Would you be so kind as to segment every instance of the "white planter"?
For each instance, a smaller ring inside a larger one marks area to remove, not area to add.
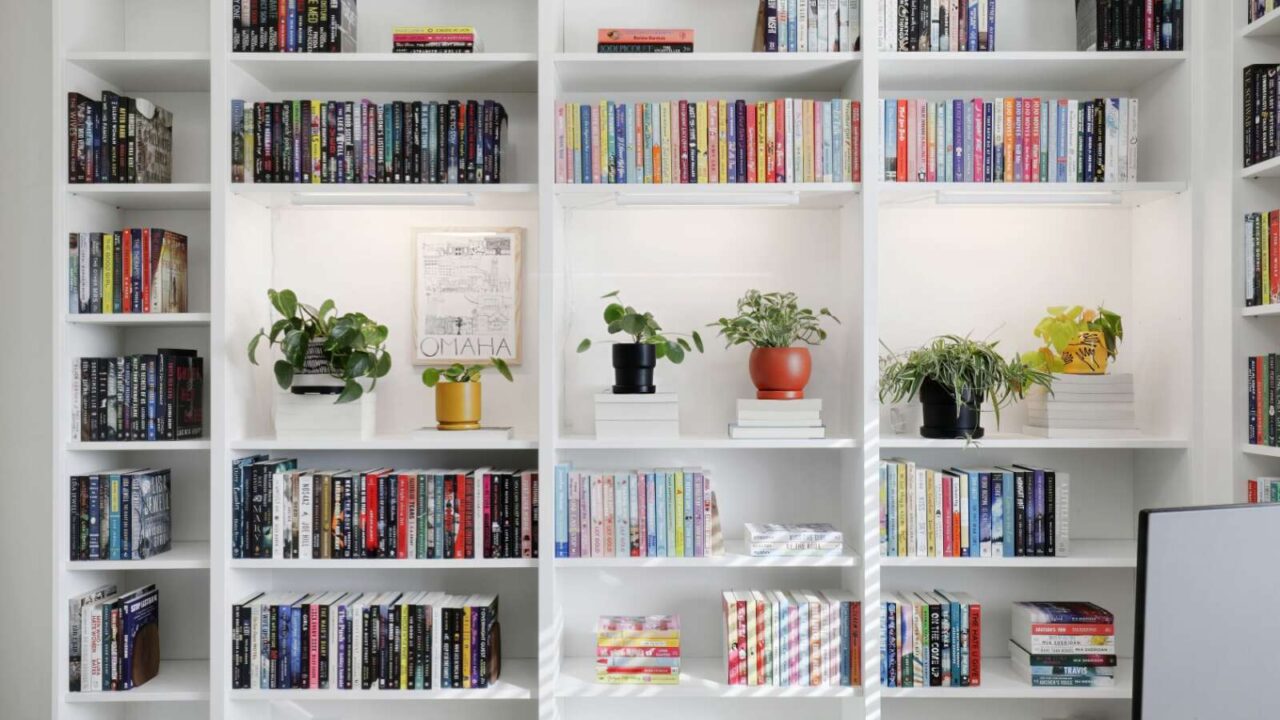
[[[336,395],[316,394],[297,394],[277,389],[275,396],[273,418],[277,439],[311,439],[328,437],[346,439],[371,439],[376,431],[376,393],[366,392],[355,402],[335,404]]]

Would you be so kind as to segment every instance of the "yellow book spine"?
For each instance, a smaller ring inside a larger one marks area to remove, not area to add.
[[[608,139],[612,124],[609,120],[608,105],[607,101],[599,101],[599,115],[600,121],[597,130],[597,135],[599,163],[600,182],[607,183],[609,178],[608,167],[610,156]]]
[[[897,518],[898,548],[903,549],[908,548],[907,535],[907,513],[904,508],[900,508]],[[908,498],[907,487],[907,468],[905,463],[898,465],[897,483],[898,497],[904,499]]]
[[[674,489],[674,512],[668,519],[674,526],[675,546],[671,555],[677,557],[684,557],[684,504],[685,500],[683,476],[683,472],[676,472],[672,474]]]
[[[927,538],[926,545],[927,557],[936,557],[935,546],[936,526],[935,519],[938,501],[934,486],[933,472],[926,470],[925,490],[926,494],[926,534]]]
[[[408,630],[410,622],[408,605],[401,605],[399,609],[401,614],[400,621],[400,640],[402,649],[400,653],[400,671],[399,675],[400,689],[408,689],[409,685],[408,678],[408,657],[411,650],[409,642]]]
[[[578,106],[574,103],[567,103],[565,108],[566,116],[566,145],[569,155],[566,170],[566,181],[572,183],[578,182],[575,159],[578,151],[578,125],[576,116]]]
[[[660,112],[661,130],[662,182],[668,184],[672,183],[672,167],[671,126],[671,106],[669,102],[662,102]]]
[[[697,159],[698,170],[697,183],[708,183],[708,165],[709,161],[708,146],[709,141],[708,134],[708,110],[706,101],[699,101],[690,105],[692,110],[696,105]]]
[[[319,128],[319,124],[316,119],[321,117],[322,109],[320,100],[312,100],[311,105],[311,116],[312,120],[310,156],[312,160],[311,179],[311,184],[321,184],[323,172],[318,170],[321,166],[323,154],[321,133],[316,132]]]
[[[1004,115],[1003,124],[1004,135],[1003,140],[1005,161],[1004,166],[1004,182],[1014,182],[1014,164],[1013,160],[1015,151],[1014,147],[1015,137],[1015,107],[1013,98],[1005,98],[1003,102],[1003,111]]]
[[[726,101],[718,101],[718,132],[719,182],[724,183],[728,182],[727,170],[728,164],[727,123],[727,105]]]
[[[765,105],[765,149],[765,170],[764,181],[771,183],[775,180],[774,169],[776,165],[776,103],[770,102]]]
[[[475,30],[473,26],[393,26],[393,34],[474,34]]]
[[[596,680],[599,684],[618,685],[678,685],[681,677],[677,674],[649,675],[625,674],[611,674],[598,669]]]
[[[114,313],[114,280],[114,240],[115,234],[111,232],[103,233],[102,266],[101,297],[102,312],[107,314]]]
[[[756,105],[756,183],[762,183],[766,182],[766,172],[767,118],[766,104],[759,101]]]
[[[598,638],[597,645],[601,647],[620,648],[680,648],[680,638],[657,638],[637,637],[607,638]]]
[[[470,607],[462,607],[462,614],[463,623],[462,636],[462,685],[465,689],[471,687],[471,678],[470,674],[471,660],[471,627],[472,623]]]

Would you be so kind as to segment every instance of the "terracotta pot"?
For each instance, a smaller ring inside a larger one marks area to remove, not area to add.
[[[480,428],[482,401],[481,382],[442,382],[436,386],[436,415],[438,423],[437,428],[442,431],[473,430]]]
[[[754,348],[750,354],[749,365],[750,378],[757,389],[757,398],[777,400],[800,399],[804,398],[804,389],[811,376],[811,356],[808,347],[790,347],[786,348]]]

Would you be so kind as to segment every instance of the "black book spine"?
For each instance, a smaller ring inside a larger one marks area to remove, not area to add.
[[[136,122],[137,116],[135,99],[126,97],[125,102],[126,148],[126,176],[128,182],[134,183],[138,182],[137,171],[137,151]]]
[[[268,651],[267,658],[269,662],[268,669],[268,687],[275,690],[278,686],[280,654],[279,631],[279,613],[278,606],[272,605],[267,607],[268,613]]]
[[[80,358],[80,378],[78,390],[80,397],[80,438],[84,441],[94,441],[92,422],[93,413],[92,392],[94,386],[93,377],[93,362],[91,358]]]
[[[1257,379],[1259,370],[1257,356],[1249,356],[1247,364],[1248,398],[1248,443],[1257,445],[1259,419],[1257,411]]]
[[[342,11],[341,4],[341,0],[328,0],[327,48],[327,52],[340,52],[339,39],[339,35]],[[345,1],[350,2],[353,0],[346,0]]]
[[[68,183],[85,183],[85,160],[82,150],[83,146],[84,110],[81,104],[81,100],[84,96],[77,93],[68,93],[67,127],[69,148],[68,159]]]
[[[476,183],[477,169],[476,165],[477,157],[477,150],[479,139],[479,114],[477,101],[469,100],[467,106],[467,183]]]
[[[1044,474],[1045,508],[1044,530],[1046,550],[1044,555],[1052,557],[1056,556],[1056,473],[1052,470],[1046,470]]]
[[[232,0],[232,51],[237,52],[242,51],[242,42],[241,35],[243,27],[243,4],[246,0]]]
[[[362,651],[360,661],[362,666],[361,679],[361,689],[368,689],[372,686],[373,676],[372,678],[373,658],[377,654],[372,642],[375,635],[371,626],[372,620],[376,613],[376,608],[365,607],[361,610],[362,616],[361,632],[362,636]]]
[[[318,657],[318,672],[317,683],[319,688],[328,689],[330,681],[329,669],[330,671],[329,654],[331,650],[329,642],[332,605],[322,605],[319,609],[317,622],[319,626],[315,629],[319,634],[317,639]]]
[[[240,605],[233,605],[232,612],[232,642],[233,646],[231,675],[234,689],[244,689],[246,685],[242,684],[242,666],[245,655],[243,643],[245,638],[242,633],[241,622],[241,616],[245,608]]]
[[[344,108],[345,146],[344,150],[346,159],[344,173],[345,181],[349,183],[358,182],[357,170],[358,166],[357,157],[358,149],[355,132],[356,125],[355,110],[356,106],[354,102],[346,101]]]
[[[912,49],[910,40],[911,36],[910,30],[911,20],[913,13],[911,13],[910,3],[900,0],[897,4],[898,21],[897,28],[897,51],[908,51]],[[811,51],[816,51],[818,48],[810,48]]]
[[[536,559],[540,556],[538,551],[539,543],[539,475],[536,471],[530,474],[531,493],[530,491],[531,505],[531,530],[532,534],[531,545],[532,557]],[[643,545],[644,541],[642,536],[641,542]]]
[[[380,619],[378,625],[378,689],[385,689],[389,688],[391,658],[392,652],[390,627],[391,617],[390,606],[381,606],[378,610]]]
[[[1015,557],[1023,557],[1027,555],[1026,529],[1026,474],[1019,470],[1014,472],[1014,488],[1015,492],[1014,503],[1014,523]]]
[[[310,641],[313,630],[311,626],[310,603],[303,603],[301,609],[300,649],[302,660],[300,664],[300,670],[299,677],[294,678],[295,686],[305,689],[310,688]]]

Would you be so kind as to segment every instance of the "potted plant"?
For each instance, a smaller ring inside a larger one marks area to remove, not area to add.
[[[310,435],[324,433],[373,435],[374,391],[378,379],[388,375],[392,360],[385,346],[389,330],[361,313],[338,315],[333,300],[326,299],[318,308],[299,302],[293,290],[272,290],[267,291],[272,306],[281,317],[268,330],[260,329],[247,345],[250,362],[257,364],[256,351],[264,338],[270,346],[278,347],[282,357],[273,364],[273,374],[282,392],[276,394],[275,421],[277,435]]]
[[[456,363],[444,368],[430,367],[423,370],[422,383],[436,391],[436,406],[437,428],[442,431],[480,430],[482,399],[481,373],[489,366],[481,364],[467,365]],[[513,377],[507,363],[500,358],[490,358],[490,363],[507,381],[512,382]]]
[[[702,339],[695,330],[688,334],[665,332],[650,313],[637,311],[634,307],[620,303],[620,290],[602,295],[602,299],[612,300],[603,311],[603,317],[610,335],[624,334],[630,342],[607,341],[613,343],[612,358],[615,375],[614,394],[652,394],[656,392],[653,375],[657,360],[665,358],[675,364],[680,364],[687,353],[695,350],[700,353],[704,350]],[[593,346],[591,339],[582,339],[576,351],[583,354]]]
[[[1109,360],[1117,358],[1119,344],[1124,335],[1121,316],[1100,306],[1096,309],[1087,309],[1082,306],[1056,306],[1047,308],[1047,315],[1036,326],[1033,333],[1046,344],[1039,350],[1023,354],[1022,361],[1031,367],[1053,373],[1078,374],[1105,374]]]
[[[984,435],[979,411],[985,399],[990,401],[999,427],[1001,407],[1022,398],[1029,387],[1036,385],[1051,389],[1052,377],[1049,373],[1030,367],[1018,358],[1007,360],[996,351],[997,344],[954,335],[944,335],[934,339],[928,344],[903,355],[891,352],[881,358],[879,393],[881,402],[899,402],[919,397],[923,407],[922,437],[931,438],[954,438],[977,439]]]
[[[823,316],[840,322],[826,307],[816,311],[800,307],[796,293],[763,293],[752,289],[737,301],[737,315],[731,318],[720,318],[713,326],[719,325],[719,334],[725,338],[728,346],[749,344],[753,347],[749,361],[749,372],[759,399],[802,399],[811,373],[811,356],[807,346],[821,344],[828,334],[821,326]]]

